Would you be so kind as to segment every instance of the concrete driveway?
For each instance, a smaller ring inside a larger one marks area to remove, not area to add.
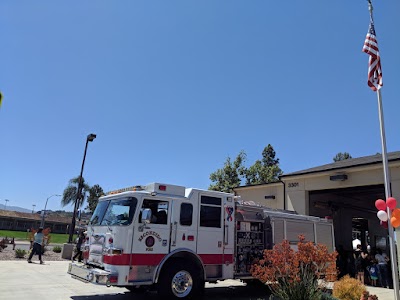
[[[0,299],[15,300],[29,299],[38,300],[64,300],[68,299],[81,300],[94,300],[99,299],[106,300],[125,300],[129,299],[146,300],[159,299],[158,295],[154,292],[148,292],[144,294],[135,294],[131,293],[125,288],[108,287],[86,283],[73,279],[67,273],[68,261],[49,261],[42,265],[37,262],[29,264],[25,261],[0,261]],[[217,284],[206,284],[206,293],[204,299],[244,299],[248,300],[253,299],[265,300],[269,298],[267,291],[244,286],[240,281],[228,280]]]
[[[73,279],[67,273],[68,261],[46,261],[44,265],[40,265],[37,261],[29,265],[26,261],[0,261],[0,299],[15,300],[23,300],[27,299],[36,300],[64,300],[68,299],[81,300],[126,300],[130,299],[141,300],[146,300],[161,299],[155,292],[150,292],[142,294],[135,294],[131,293],[125,288],[108,287],[86,283]],[[269,299],[268,291],[264,289],[249,287],[238,281],[234,280],[228,280],[215,284],[206,284],[206,290],[204,299],[211,300],[265,300]],[[380,300],[390,300],[394,299],[393,289],[367,287],[371,294],[377,294]]]

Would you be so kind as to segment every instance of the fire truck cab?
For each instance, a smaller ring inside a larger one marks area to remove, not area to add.
[[[202,293],[205,282],[236,278],[251,279],[250,268],[254,259],[261,256],[264,249],[269,248],[287,238],[297,240],[297,234],[304,234],[306,238],[315,242],[324,242],[333,250],[333,230],[332,223],[319,218],[274,211],[255,205],[236,204],[234,194],[189,188],[175,185],[153,183],[146,186],[137,186],[115,191],[101,197],[88,225],[86,242],[83,246],[84,262],[80,263],[71,262],[68,271],[74,278],[93,283],[125,287],[134,292],[154,287],[164,296],[175,298],[188,298]]]

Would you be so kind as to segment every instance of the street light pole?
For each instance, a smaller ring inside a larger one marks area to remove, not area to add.
[[[5,211],[7,207],[7,203],[11,200],[5,199],[5,204],[6,202],[5,207]]]
[[[89,134],[87,137],[86,142],[83,159],[79,179],[78,186],[75,203],[74,202],[74,207],[72,221],[69,231],[69,236],[68,243],[72,243],[73,236],[75,228],[76,220],[76,212],[79,206],[79,204],[82,199],[82,188],[83,183],[82,182],[82,178],[84,167],[85,160],[87,151],[88,143],[93,141],[96,137],[96,134]]]
[[[47,205],[49,199],[54,196],[62,196],[58,194],[54,194],[50,196],[46,199],[44,210],[42,213],[41,226],[39,227],[44,227],[45,217]]]
[[[37,206],[34,204],[32,204],[32,215],[34,212],[34,208]]]

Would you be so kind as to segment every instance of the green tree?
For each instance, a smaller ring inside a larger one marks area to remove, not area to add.
[[[224,164],[223,168],[219,169],[210,175],[210,180],[214,183],[209,186],[209,190],[219,191],[226,192],[232,192],[233,188],[240,186],[242,178],[244,178],[246,172],[246,168],[244,167],[244,163],[246,159],[246,153],[242,150],[233,162],[231,160],[229,156]]]
[[[78,177],[72,178],[69,182],[68,186],[64,189],[63,196],[61,200],[61,204],[64,206],[71,204],[74,205],[75,202],[77,198],[79,179],[79,175]],[[79,202],[77,207],[78,211],[79,209],[82,205],[83,204],[88,192],[90,188],[88,184],[85,181],[83,177],[82,179],[82,197],[80,197]]]
[[[90,187],[89,191],[89,195],[87,199],[88,206],[86,208],[89,212],[93,213],[97,205],[99,197],[103,196],[104,194],[104,192],[102,188],[97,184],[93,185],[95,186]]]
[[[352,157],[349,153],[345,152],[344,153],[340,152],[333,158],[334,163],[335,162],[342,161],[342,160],[351,159]]]
[[[247,169],[246,174],[246,185],[257,184],[261,184],[266,183],[275,182],[279,180],[279,176],[282,175],[282,171],[279,166],[279,160],[276,156],[276,153],[273,148],[269,143],[264,149],[262,153],[262,160],[257,160],[251,167]]]

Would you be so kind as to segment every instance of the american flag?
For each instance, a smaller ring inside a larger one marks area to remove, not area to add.
[[[381,64],[378,46],[374,26],[373,20],[371,17],[369,29],[366,37],[362,51],[366,53],[371,57],[369,57],[368,76],[368,85],[373,91],[377,91],[383,86]]]

